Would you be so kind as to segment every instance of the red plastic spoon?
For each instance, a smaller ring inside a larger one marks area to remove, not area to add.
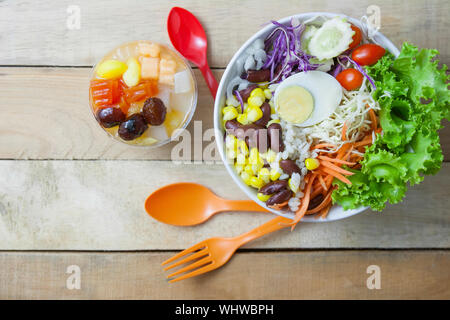
[[[215,99],[218,87],[217,81],[214,77],[209,67],[207,60],[207,40],[205,32],[199,21],[197,19],[193,14],[185,9],[178,7],[173,7],[169,14],[167,22],[167,28],[170,39],[174,47],[187,59],[196,65],[200,69],[211,92],[211,93]]]

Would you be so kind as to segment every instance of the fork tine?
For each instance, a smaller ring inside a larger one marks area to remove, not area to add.
[[[204,264],[212,261],[211,257],[209,256],[206,257],[191,264],[185,267],[184,267],[177,271],[167,276],[167,278],[171,278],[177,275],[193,269],[199,267],[203,266]]]
[[[187,256],[187,257],[176,262],[171,265],[170,265],[163,269],[166,271],[180,265],[188,262],[197,258],[203,257],[204,255],[208,254],[208,250],[204,249],[203,250],[196,252],[191,255]]]
[[[180,252],[179,253],[163,262],[161,265],[165,265],[175,260],[184,256],[189,253],[193,252],[202,248],[205,247],[205,242],[203,241],[195,245]]]
[[[192,277],[211,271],[217,268],[214,264],[208,264],[203,267],[193,271],[187,274],[181,276],[177,278],[170,280],[169,283],[171,283],[186,279]]]

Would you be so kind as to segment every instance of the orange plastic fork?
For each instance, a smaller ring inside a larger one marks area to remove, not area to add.
[[[169,282],[175,282],[199,275],[216,269],[224,265],[230,259],[237,249],[248,242],[263,236],[267,234],[289,226],[292,222],[291,218],[277,217],[262,225],[254,229],[239,236],[231,238],[222,238],[216,237],[205,240],[183,251],[163,262],[162,265],[168,264],[180,258],[186,257],[164,268],[164,272],[168,270],[186,263],[190,262],[190,264],[167,276],[167,278],[172,278]],[[184,274],[176,278],[172,277],[182,274]]]

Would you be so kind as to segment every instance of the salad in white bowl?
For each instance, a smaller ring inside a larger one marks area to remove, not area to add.
[[[232,176],[251,198],[275,213],[292,218],[294,225],[301,220],[309,220],[313,217],[332,220],[349,216],[370,207],[374,210],[382,210],[387,202],[398,203],[403,199],[408,187],[422,181],[424,175],[436,173],[440,168],[443,158],[437,130],[441,128],[441,121],[450,117],[447,66],[438,67],[437,50],[419,49],[405,42],[400,52],[383,35],[374,32],[358,21],[341,15],[312,13],[290,17],[275,21],[253,36],[235,55],[227,68],[220,84],[215,107],[216,136],[223,160]]]

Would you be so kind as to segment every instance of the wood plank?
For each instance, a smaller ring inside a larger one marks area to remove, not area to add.
[[[246,199],[245,195],[232,181],[222,165],[176,165],[170,162],[148,161],[18,161],[2,160],[0,166],[0,250],[150,250],[183,249],[204,239],[215,236],[236,236],[262,224],[274,216],[262,213],[221,213],[202,225],[182,228],[162,224],[148,217],[143,208],[144,200],[151,192],[164,185],[181,181],[190,181],[206,185],[222,197],[233,199]],[[450,210],[450,164],[446,163],[438,175],[426,177],[423,183],[408,190],[407,197],[401,205],[390,206],[382,213],[367,211],[351,218],[331,223],[302,223],[292,232],[286,229],[249,243],[245,248],[450,248]]]
[[[164,279],[167,274],[162,271],[161,262],[173,255],[172,253],[0,253],[0,299],[283,299],[450,299],[450,251],[412,251],[337,251],[303,252],[253,253],[238,252],[227,265],[216,271],[194,278],[172,284],[167,283]],[[69,290],[66,286],[67,279],[70,275],[65,272],[70,265],[79,266],[81,273],[80,289]],[[376,264],[380,269],[381,289],[367,289],[367,267]]]
[[[128,1],[114,0],[108,1],[108,5],[94,1],[80,0],[75,3],[68,0],[50,4],[46,1],[9,0],[0,2],[0,28],[3,32],[0,41],[0,47],[9,49],[0,51],[0,65],[93,65],[103,54],[122,42],[140,39],[149,39],[169,43],[165,28],[166,17],[174,4],[166,1]],[[372,0],[356,1],[338,1],[314,0],[304,1],[288,0],[281,7],[276,1],[266,0],[247,0],[244,6],[240,0],[220,1],[180,0],[176,5],[189,9],[199,18],[207,31],[209,39],[209,61],[213,67],[225,67],[236,50],[266,22],[296,13],[321,11],[338,12],[359,18],[364,15],[368,6],[374,4]],[[442,61],[448,64],[450,56],[450,44],[447,38],[449,4],[446,0],[431,1],[411,0],[396,1],[381,0],[376,3],[381,9],[382,32],[398,46],[404,41],[408,40],[422,47],[437,48],[442,52]],[[81,25],[79,30],[71,30],[67,28],[67,21],[70,15],[67,11],[68,7],[75,4],[80,8]]]
[[[156,149],[138,148],[130,147],[114,140],[107,136],[94,119],[87,104],[88,98],[88,85],[90,69],[80,68],[0,68],[0,111],[3,115],[0,119],[0,159],[143,159],[170,160],[172,148],[179,142],[174,142],[161,148]],[[201,121],[202,133],[209,129],[213,128],[213,100],[198,70],[194,70],[199,86],[198,106],[193,120]],[[445,159],[450,160],[450,126],[445,122],[446,127],[442,129],[440,135]],[[201,142],[201,137],[192,135],[192,144]],[[218,80],[224,71],[215,69],[214,74]],[[189,132],[193,133],[193,121],[188,127]],[[209,143],[208,139],[202,145],[206,147]]]
[[[131,147],[113,139],[104,132],[93,117],[88,102],[88,93],[90,68],[0,68],[0,111],[3,115],[0,119],[0,159],[148,159],[167,160],[171,159],[171,150],[179,142],[173,142],[160,148],[152,149],[141,147]],[[198,103],[194,119],[201,122],[202,132],[213,127],[213,100],[198,69],[194,71],[199,86]],[[202,134],[197,139],[192,133],[192,145],[196,142],[201,144]],[[224,71],[214,71],[215,76],[219,79]],[[193,133],[194,125],[193,120],[188,128],[189,132]]]

